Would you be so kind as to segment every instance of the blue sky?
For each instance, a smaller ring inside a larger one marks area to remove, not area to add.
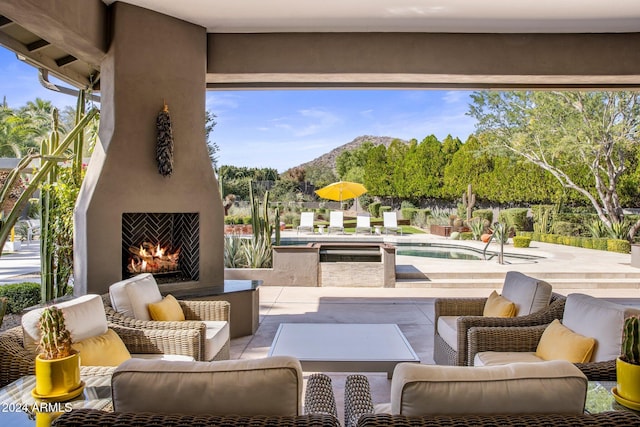
[[[289,168],[311,160],[362,135],[388,136],[406,139],[421,139],[432,134],[441,140],[449,134],[464,141],[474,131],[475,121],[467,115],[470,91],[370,90],[313,90],[265,91],[207,91],[207,109],[217,114],[217,124],[211,137],[220,147],[219,164],[253,167],[270,167],[282,172]],[[0,47],[0,97],[5,96],[10,107],[18,108],[37,97],[51,101],[57,106],[75,105],[75,98],[43,89],[38,82],[36,69],[17,60],[14,53]]]

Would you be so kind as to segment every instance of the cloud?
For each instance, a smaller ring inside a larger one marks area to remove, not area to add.
[[[448,91],[443,93],[442,99],[445,103],[450,104],[456,104],[461,102],[465,102],[465,107],[469,101],[469,97],[471,92],[467,91]]]
[[[220,92],[208,92],[206,96],[206,106],[208,110],[212,110],[217,116],[221,110],[222,111],[232,109],[238,109],[240,102],[240,97],[236,94]]]

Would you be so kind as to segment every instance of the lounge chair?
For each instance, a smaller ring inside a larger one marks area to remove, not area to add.
[[[368,234],[372,234],[372,230],[370,220],[370,216],[367,214],[358,214],[356,218],[356,224],[355,235],[359,232],[364,232]]]
[[[385,234],[387,234],[391,231],[397,233],[399,232],[402,236],[402,228],[398,227],[397,216],[396,212],[383,212],[383,229]]]
[[[300,224],[297,228],[297,232],[299,235],[300,231],[308,231],[312,233],[313,233],[314,229],[314,213],[312,212],[302,212],[301,215],[300,220]]]
[[[330,213],[330,223],[328,229],[328,233],[330,233],[334,231],[344,232],[343,219],[343,212],[341,211],[333,211],[331,212]]]

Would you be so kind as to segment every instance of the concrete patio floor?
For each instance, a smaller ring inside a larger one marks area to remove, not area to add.
[[[248,359],[266,357],[280,323],[393,323],[398,324],[423,364],[433,364],[433,306],[435,297],[456,296],[463,297],[486,296],[490,292],[485,288],[450,289],[446,288],[344,288],[260,287],[260,325],[255,335],[233,339],[231,345],[231,359]],[[365,373],[370,380],[374,403],[389,402],[391,380],[387,379],[386,373]],[[606,297],[601,290],[585,289],[572,289],[568,292],[560,291],[564,294],[572,292],[581,292],[603,297],[616,302],[640,307],[640,300],[636,289],[623,291],[615,290],[616,297]],[[343,394],[345,379],[349,373],[336,373],[324,372],[331,376],[340,417],[343,417]],[[312,372],[305,372],[305,379]]]

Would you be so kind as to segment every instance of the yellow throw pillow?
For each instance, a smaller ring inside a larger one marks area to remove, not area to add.
[[[152,319],[158,321],[185,321],[184,313],[178,301],[171,295],[167,295],[163,300],[157,303],[152,303],[148,305],[149,312]]]
[[[574,332],[562,324],[556,319],[545,329],[538,344],[536,351],[536,355],[545,360],[565,360],[574,363],[585,363],[590,361],[595,345],[595,339],[583,336]]]
[[[120,337],[113,330],[109,329],[106,333],[77,342],[72,344],[72,347],[79,352],[81,366],[117,366],[126,360],[130,359],[131,355]]]
[[[516,313],[516,308],[515,304],[506,298],[500,295],[494,290],[490,295],[487,300],[484,307],[483,316],[490,317],[514,317]]]

